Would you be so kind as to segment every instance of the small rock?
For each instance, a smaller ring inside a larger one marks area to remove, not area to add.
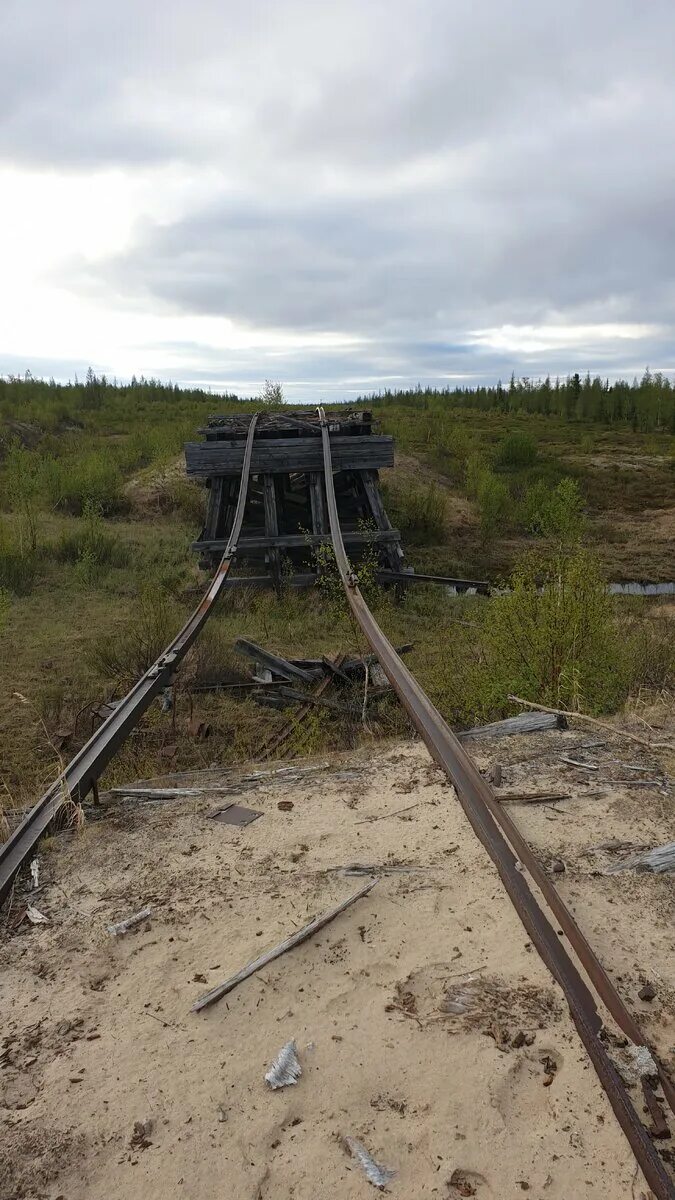
[[[285,812],[293,809],[294,805],[293,801],[289,800],[280,800],[277,805],[278,809]]]
[[[207,981],[206,977],[202,973],[198,973],[193,976],[193,982],[200,983],[206,983]]]
[[[651,983],[647,983],[639,990],[638,995],[640,999],[647,1002],[651,1002],[656,996],[656,989]]]
[[[512,1048],[518,1048],[522,1047],[525,1043],[526,1037],[525,1033],[520,1029],[514,1036],[511,1042]]]
[[[227,1122],[227,1114],[225,1110],[222,1105],[218,1105],[217,1109],[218,1117],[218,1122]]]
[[[564,862],[560,859],[553,859],[550,866],[550,869],[552,873],[560,874],[565,873],[566,868]]]

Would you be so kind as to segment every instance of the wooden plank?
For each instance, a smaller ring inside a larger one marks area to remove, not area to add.
[[[323,675],[323,670],[305,670],[296,666],[287,660],[245,639],[238,639],[234,644],[234,650],[261,663],[276,674],[292,682],[299,680],[305,683],[311,683]]]
[[[242,554],[248,550],[264,550],[274,547],[285,549],[302,548],[318,544],[324,541],[330,541],[330,535],[304,534],[255,535],[239,537],[238,548]],[[401,536],[398,530],[391,529],[386,531],[343,531],[343,538],[346,546],[362,546],[370,543],[379,544],[386,544],[398,542]],[[192,548],[198,550],[206,550],[222,551],[226,544],[224,539],[204,539],[192,543]]]
[[[309,479],[309,487],[313,534],[321,540],[325,537],[328,528],[324,492],[321,472],[310,472]]]
[[[254,442],[251,466],[251,473],[302,471],[320,471],[323,465],[322,446],[319,437],[258,439]],[[186,467],[188,476],[206,478],[218,475],[239,475],[243,462],[244,446],[243,441],[224,440],[185,444]],[[393,465],[393,439],[386,435],[365,436],[337,436],[331,441],[333,464],[339,470],[377,468]]]
[[[275,541],[279,534],[274,478],[272,474],[266,473],[263,478],[263,491],[265,518],[265,536],[274,540],[268,550],[268,556],[275,588],[279,596],[281,592],[281,577],[280,554]],[[237,549],[243,553],[241,538]]]
[[[369,893],[378,882],[377,878],[361,888],[355,893],[327,912],[315,918],[276,946],[248,964],[248,965],[231,977],[199,997],[192,1007],[192,1011],[199,1011],[229,993],[240,983],[269,963],[307,939],[331,921],[357,900]]]

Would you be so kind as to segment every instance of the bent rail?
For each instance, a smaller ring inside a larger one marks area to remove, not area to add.
[[[28,857],[62,805],[71,800],[79,801],[91,790],[102,772],[146,710],[153,699],[165,685],[195,640],[209,617],[225,583],[237,550],[237,543],[242,526],[248,487],[255,430],[258,418],[256,413],[251,420],[246,441],[238,498],[232,529],[223,557],[208,588],[199,604],[175,638],[154,663],[137,682],[49,788],[0,849],[0,905],[4,901],[16,872]]]
[[[570,1013],[612,1107],[648,1183],[658,1200],[675,1200],[675,1190],[624,1085],[600,1038],[602,1023],[593,996],[536,899],[517,863],[512,846],[543,891],[561,923],[563,909],[568,930],[576,930],[585,953],[579,956],[595,986],[612,1012],[625,1016],[641,1045],[645,1041],[559,895],[550,897],[551,886],[534,855],[511,821],[505,822],[491,789],[434,705],[394,649],[367,606],[347,557],[341,532],[334,486],[329,429],[322,406],[318,408],[322,432],[325,485],[330,529],[337,566],[351,611],[431,755],[453,784],[469,822],[491,858],[507,892],[534,946],[565,994]],[[510,846],[497,824],[498,818],[511,842]],[[672,1084],[666,1093],[672,1101]]]

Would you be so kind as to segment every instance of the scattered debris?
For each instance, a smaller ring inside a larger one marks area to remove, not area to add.
[[[29,867],[32,881],[33,890],[37,890],[39,886],[39,860],[36,856],[30,863]]]
[[[374,888],[379,880],[375,879],[364,886],[337,906],[321,916],[317,917],[272,949],[250,963],[235,975],[199,997],[192,1007],[193,1012],[199,1011],[233,990],[237,985],[269,963],[308,938],[331,921],[357,900],[363,897]]]
[[[295,1085],[302,1072],[302,1068],[297,1056],[297,1048],[294,1038],[284,1045],[271,1066],[265,1075],[265,1079],[272,1089],[276,1089],[288,1086]]]
[[[560,757],[560,761],[568,765],[590,771],[595,771],[600,770],[598,766],[581,761],[567,756],[561,755]]]
[[[297,666],[288,660],[265,649],[245,639],[238,639],[234,644],[235,651],[250,658],[266,667],[269,671],[292,682],[299,681],[310,684],[323,675],[323,668],[308,670]]]
[[[648,1047],[644,1045],[637,1045],[629,1041],[623,1052],[624,1056],[618,1066],[619,1071],[627,1084],[632,1085],[645,1078],[654,1078],[659,1076],[659,1069]]]
[[[338,872],[344,876],[381,875],[391,874],[420,873],[430,869],[425,867],[400,865],[366,864],[353,863],[340,867],[327,868],[331,872]],[[457,845],[452,849],[458,849]]]
[[[346,1136],[344,1140],[345,1144],[353,1158],[357,1160],[364,1172],[369,1182],[379,1189],[384,1189],[394,1176],[395,1172],[384,1167],[376,1162],[362,1143],[351,1136]]]
[[[48,918],[35,907],[29,904],[26,909],[25,915],[32,925],[36,925],[44,923],[48,923]]]
[[[647,982],[638,992],[638,997],[645,1002],[651,1002],[656,996],[656,989],[653,984]]]
[[[225,1109],[222,1105],[218,1105],[217,1107],[218,1121],[222,1123],[228,1120],[227,1113]]]
[[[536,804],[541,803],[554,803],[563,800],[568,800],[572,797],[570,793],[552,792],[539,792],[525,793],[509,792],[496,795],[497,800],[501,803]]]
[[[608,868],[605,874],[611,874],[630,869],[658,873],[663,873],[675,870],[675,841],[631,857]]]
[[[151,909],[146,907],[135,914],[117,923],[108,925],[107,928],[108,933],[114,936],[118,936],[123,935],[135,927],[151,917]]]
[[[514,735],[545,731],[556,728],[563,729],[567,727],[567,723],[562,715],[546,712],[522,713],[516,716],[460,732],[457,735],[460,741],[471,739],[476,740],[486,738],[500,738]]]
[[[484,1176],[476,1172],[457,1168],[453,1172],[448,1184],[453,1190],[452,1195],[460,1197],[472,1197],[476,1195],[480,1185],[486,1183]]]
[[[151,1144],[149,1137],[153,1128],[153,1120],[149,1118],[144,1121],[135,1121],[132,1134],[130,1141],[130,1147],[142,1150],[148,1148]]]
[[[428,802],[425,801],[421,801],[414,804],[387,813],[372,815],[365,818],[357,822],[357,824],[371,823],[391,817],[397,816],[410,811]]]
[[[671,1138],[671,1132],[665,1117],[661,1102],[653,1089],[651,1079],[643,1077],[641,1083],[643,1093],[648,1110],[652,1119],[652,1124],[648,1131],[653,1138],[658,1139]]]
[[[222,809],[218,810],[213,814],[212,819],[221,823],[233,825],[239,827],[244,827],[251,823],[263,815],[262,811],[251,810],[242,806],[233,803]]]
[[[111,789],[110,794],[115,797],[134,798],[153,800],[167,800],[186,797],[196,797],[204,795],[227,794],[236,794],[238,788],[230,786],[217,786],[188,787],[145,788],[135,787],[119,787]]]

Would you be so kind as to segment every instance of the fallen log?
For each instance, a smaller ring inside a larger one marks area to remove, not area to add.
[[[555,728],[562,729],[567,727],[564,717],[553,714],[543,713],[522,713],[517,716],[459,732],[457,736],[462,741],[469,739],[498,738],[521,734],[540,732]]]
[[[633,856],[608,868],[604,874],[612,874],[631,869],[654,873],[662,873],[675,871],[675,841]]]
[[[588,723],[610,732],[616,736],[625,738],[650,750],[656,749],[675,750],[675,743],[651,742],[634,734],[593,717],[577,712],[546,707],[513,695],[509,695],[508,700],[539,712],[551,714]]]

